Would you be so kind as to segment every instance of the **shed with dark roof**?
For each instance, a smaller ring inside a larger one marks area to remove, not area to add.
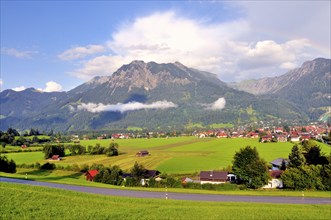
[[[227,179],[228,172],[226,171],[201,171],[200,174],[200,183],[202,184],[209,183],[214,184],[218,184],[227,182],[228,177]]]

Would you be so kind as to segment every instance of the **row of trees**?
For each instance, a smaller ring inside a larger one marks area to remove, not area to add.
[[[64,157],[65,155],[65,149],[68,149],[71,155],[81,155],[87,153],[92,155],[101,154],[105,154],[108,156],[115,156],[119,155],[118,148],[118,144],[113,142],[111,143],[110,143],[108,147],[104,147],[99,144],[97,144],[93,147],[88,145],[87,152],[85,147],[81,145],[77,144],[73,145],[67,145],[66,147],[62,144],[53,145],[49,144],[47,144],[43,147],[44,157],[46,159],[50,158],[54,155],[59,155],[60,157]]]

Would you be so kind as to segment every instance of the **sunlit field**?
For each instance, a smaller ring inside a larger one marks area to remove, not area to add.
[[[202,170],[219,169],[225,168],[232,164],[233,156],[239,149],[248,145],[256,147],[261,157],[268,162],[280,157],[287,158],[294,143],[259,143],[257,139],[237,138],[233,139],[229,138],[207,138],[201,139],[194,137],[181,137],[177,138],[163,138],[141,139],[124,139],[115,140],[119,145],[120,156],[108,157],[104,155],[88,155],[66,156],[60,161],[49,161],[64,166],[76,164],[79,165],[86,164],[91,165],[95,163],[103,164],[107,166],[112,165],[118,165],[124,170],[130,169],[136,161],[142,164],[149,169],[159,169],[161,172],[182,174],[198,172]],[[28,164],[37,162],[41,163],[48,162],[48,160],[43,159],[43,152],[25,152],[23,153],[7,153],[8,158],[12,159],[19,164],[23,163]],[[86,140],[80,142],[80,144],[87,147],[89,145],[94,146],[98,143],[103,146],[108,146],[114,140]],[[148,150],[151,156],[140,157],[136,157],[136,153],[141,150]],[[326,153],[330,153],[330,147],[321,143],[316,143],[322,147],[322,152]]]

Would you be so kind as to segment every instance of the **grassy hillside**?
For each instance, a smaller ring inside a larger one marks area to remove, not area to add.
[[[67,156],[61,161],[57,161],[53,163],[65,166],[69,165],[78,164],[76,165],[99,163],[106,165],[118,165],[123,169],[130,169],[136,161],[142,164],[149,169],[157,169],[162,172],[171,173],[192,173],[203,170],[218,169],[224,168],[232,164],[233,156],[239,149],[248,145],[252,146],[256,146],[260,156],[268,162],[280,157],[287,158],[293,145],[292,143],[259,143],[257,139],[251,139],[241,138],[231,139],[227,138],[221,139],[211,138],[199,139],[195,137],[180,137],[178,138],[127,139],[123,140],[115,140],[119,145],[120,155],[115,157],[108,157],[104,155],[89,155]],[[7,153],[8,158],[13,159],[16,163],[20,164],[24,163],[29,164],[37,162],[41,163],[45,163],[42,152],[27,152],[23,153]],[[99,143],[103,146],[108,146],[111,140],[87,140],[80,143],[85,146],[92,145]],[[147,149],[151,155],[144,157],[135,157],[136,152]],[[317,144],[321,146],[323,152],[327,153],[330,152],[330,147],[321,143]]]
[[[241,203],[205,202],[182,201],[153,199],[143,199],[96,195],[50,188],[4,183],[0,183],[0,218],[3,219],[268,219],[330,219],[331,215],[329,205],[293,205],[283,204]]]

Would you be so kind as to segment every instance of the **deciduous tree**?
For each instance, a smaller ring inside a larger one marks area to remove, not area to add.
[[[255,147],[253,148],[248,146],[244,148],[241,148],[240,151],[235,153],[232,169],[236,176],[240,178],[247,187],[254,188],[258,188],[264,186],[268,181],[269,177],[268,172],[267,163],[259,157],[258,153]]]

